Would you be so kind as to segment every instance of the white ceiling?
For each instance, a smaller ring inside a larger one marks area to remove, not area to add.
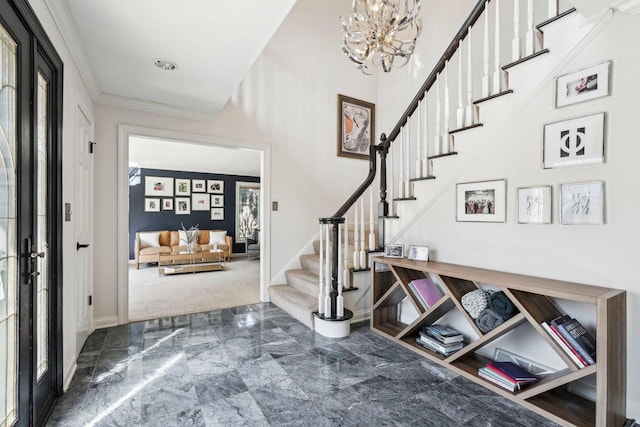
[[[129,166],[151,169],[173,170],[234,175],[260,176],[261,152],[246,149],[228,148],[199,144],[163,140],[144,137],[131,136],[129,140]]]
[[[99,96],[113,104],[131,104],[145,109],[145,105],[156,110],[180,110],[208,116],[215,115],[221,110],[297,0],[191,0],[187,1],[163,0],[63,0],[68,8],[61,7],[57,0],[47,0],[47,4],[54,13],[59,26],[74,26],[62,29],[65,39],[76,38],[75,42],[68,42],[78,63],[87,63],[93,76],[85,76],[85,81],[97,83]],[[164,71],[153,65],[156,59],[170,60],[179,66],[176,71]]]

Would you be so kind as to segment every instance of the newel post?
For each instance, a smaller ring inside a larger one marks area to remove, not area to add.
[[[386,199],[387,195],[387,173],[386,160],[389,148],[389,144],[385,133],[381,133],[380,142],[376,147],[376,150],[380,156],[380,176],[379,180],[380,190],[380,200],[378,204],[378,246],[382,248],[384,245],[384,241],[385,229],[384,231],[385,222],[384,217],[388,216],[389,209],[389,205]]]

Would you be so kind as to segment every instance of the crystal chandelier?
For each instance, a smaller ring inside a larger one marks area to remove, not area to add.
[[[370,74],[371,68],[381,66],[385,72],[390,72],[393,66],[400,67],[406,65],[414,52],[416,41],[421,32],[422,26],[422,19],[419,15],[420,9],[420,0],[353,0],[353,13],[347,19],[340,17],[345,33],[341,50],[350,58],[364,74]],[[396,57],[401,57],[400,63],[394,61]]]

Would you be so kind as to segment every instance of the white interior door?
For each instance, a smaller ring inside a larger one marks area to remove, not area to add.
[[[80,351],[89,334],[93,331],[93,308],[91,301],[93,290],[93,249],[92,245],[93,213],[92,193],[93,185],[93,156],[90,152],[91,142],[93,138],[93,123],[85,114],[79,104],[77,108],[76,139],[77,169],[76,180],[76,205],[74,215],[76,240],[77,244],[75,269],[76,273],[77,317],[76,352]]]

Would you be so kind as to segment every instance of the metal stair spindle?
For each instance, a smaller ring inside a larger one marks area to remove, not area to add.
[[[495,21],[494,58],[494,69],[492,89],[492,94],[500,93],[502,85],[501,80],[502,72],[500,63],[501,63],[501,46],[500,4],[500,0],[495,0]]]

